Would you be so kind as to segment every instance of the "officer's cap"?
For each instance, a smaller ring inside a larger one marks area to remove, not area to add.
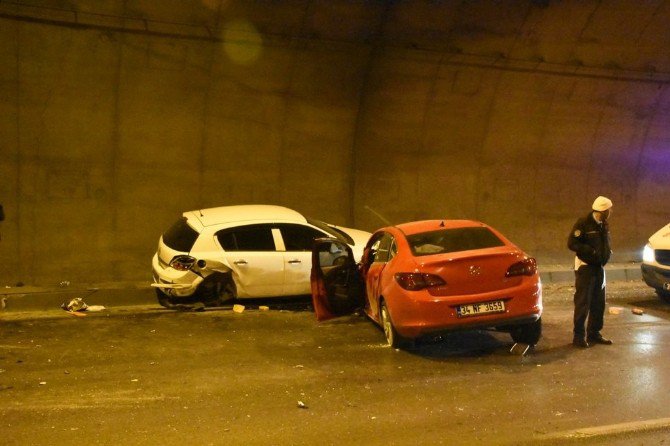
[[[611,208],[613,204],[611,200],[603,196],[598,196],[593,203],[592,208],[593,210],[602,212],[607,210]]]

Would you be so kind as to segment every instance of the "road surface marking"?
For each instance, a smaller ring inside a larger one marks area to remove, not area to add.
[[[568,439],[575,438],[590,438],[611,435],[626,433],[639,432],[666,428],[670,428],[670,418],[662,418],[651,420],[644,420],[607,425],[590,427],[577,429],[542,435],[537,439],[546,440]]]

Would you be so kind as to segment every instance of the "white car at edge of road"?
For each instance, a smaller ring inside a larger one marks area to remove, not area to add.
[[[152,260],[153,280],[152,286],[156,288],[159,304],[168,307],[175,304],[201,302],[208,306],[216,306],[233,299],[305,295],[310,294],[310,282],[312,243],[315,238],[335,237],[351,247],[359,260],[364,247],[371,234],[364,231],[337,226],[306,217],[294,210],[285,207],[272,205],[236,205],[189,211],[185,212],[159,239],[157,251]],[[342,253],[321,253],[334,262]]]

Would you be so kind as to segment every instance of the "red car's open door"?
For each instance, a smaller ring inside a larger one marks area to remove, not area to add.
[[[365,288],[352,252],[350,247],[337,239],[315,239],[312,252],[311,286],[312,300],[317,320],[321,321],[352,313],[363,306]]]

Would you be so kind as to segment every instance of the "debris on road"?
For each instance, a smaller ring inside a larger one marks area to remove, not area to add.
[[[515,343],[510,350],[510,353],[514,355],[523,356],[527,353],[530,348],[530,345],[523,343]]]
[[[234,305],[233,306],[233,311],[236,313],[240,313],[244,312],[245,308],[245,306],[244,305],[236,304]]]
[[[303,409],[308,409],[308,407],[304,402],[300,401],[299,400],[297,404],[298,408]]]
[[[64,310],[69,311],[82,311],[86,310],[87,306],[87,305],[83,300],[82,298],[74,298],[68,303],[63,303],[61,306]]]
[[[624,309],[623,307],[610,307],[609,306],[608,313],[614,315],[618,315],[622,313]]]
[[[63,303],[61,306],[62,309],[71,313],[80,312],[97,312],[102,311],[106,309],[103,305],[92,305],[90,306],[85,303],[82,298],[74,298],[68,303]]]
[[[262,311],[267,311],[269,310],[269,306],[259,306],[259,310]]]
[[[632,311],[632,313],[638,315],[642,315],[644,314],[644,310],[640,308],[633,308]]]

